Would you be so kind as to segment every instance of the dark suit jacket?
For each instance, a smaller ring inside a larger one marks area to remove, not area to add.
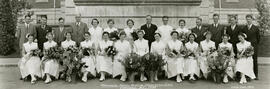
[[[144,37],[147,41],[148,40],[149,43],[151,43],[155,40],[154,35],[157,29],[157,26],[155,24],[151,24],[150,28],[147,28],[147,25],[145,24],[141,26],[141,30],[144,30],[145,34]]]
[[[215,24],[211,24],[208,28],[208,32],[209,30],[212,34],[212,36],[211,40],[215,42],[216,46],[217,45],[222,42],[222,37],[224,34],[224,26],[219,24],[218,25],[216,28],[214,25]]]
[[[52,28],[50,26],[46,25],[44,30],[41,26],[42,25],[40,25],[36,27],[36,32],[35,33],[38,45],[39,49],[43,50],[43,43],[47,41],[46,36],[46,35],[48,32],[52,32]]]
[[[236,25],[234,29],[231,28],[231,24],[230,26],[227,26],[226,31],[225,33],[229,35],[230,37],[230,38],[229,42],[233,44],[234,45],[239,42],[239,40],[238,36],[241,31],[241,27],[237,25]]]
[[[77,27],[76,22],[75,22],[71,24],[72,39],[73,40],[78,44],[85,39],[83,38],[85,37],[83,37],[85,32],[88,32],[88,28],[86,23],[80,22],[80,25],[78,26]]]
[[[258,44],[260,41],[260,33],[258,27],[254,25],[253,24],[249,30],[248,27],[249,26],[244,26],[242,30],[242,32],[246,34],[247,36],[247,41],[251,42],[251,44]]]
[[[65,38],[65,33],[70,32],[72,31],[67,27],[64,27],[63,31],[60,31],[60,27],[57,27],[57,28],[53,30],[54,35],[55,35],[54,39],[55,43],[56,41],[59,46],[63,40],[64,42]]]
[[[202,25],[200,31],[197,27],[197,26],[191,29],[192,33],[195,33],[197,35],[197,39],[196,37],[195,42],[199,43],[198,44],[205,39],[205,36],[203,35],[206,31],[207,33],[208,28],[207,27]]]

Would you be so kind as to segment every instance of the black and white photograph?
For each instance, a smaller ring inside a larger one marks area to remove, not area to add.
[[[0,0],[0,89],[270,89],[270,0]]]

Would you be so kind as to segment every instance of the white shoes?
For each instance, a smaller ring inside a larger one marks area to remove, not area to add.
[[[122,76],[120,79],[120,80],[124,82],[125,80],[126,82],[126,78]]]
[[[228,83],[228,79],[226,75],[223,79],[224,84],[225,83]]]
[[[87,76],[83,76],[82,79],[83,82],[87,82]]]
[[[182,81],[182,80],[180,76],[178,74],[177,76],[177,80],[176,78],[177,83],[183,82]]]
[[[52,81],[51,78],[47,78],[45,81],[45,84],[47,84],[51,82]]]

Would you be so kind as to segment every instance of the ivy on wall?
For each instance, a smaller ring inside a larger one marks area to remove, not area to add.
[[[19,14],[18,14],[22,9],[26,7],[27,4],[25,0],[0,0],[0,55],[7,55],[12,53],[16,50],[14,49],[15,41],[15,35],[17,23],[17,18]]]

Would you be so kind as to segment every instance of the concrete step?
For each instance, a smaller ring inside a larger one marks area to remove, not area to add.
[[[20,59],[21,58],[0,58],[0,67],[17,67],[17,64]],[[270,65],[270,57],[259,57],[258,60],[258,64],[261,65]]]

